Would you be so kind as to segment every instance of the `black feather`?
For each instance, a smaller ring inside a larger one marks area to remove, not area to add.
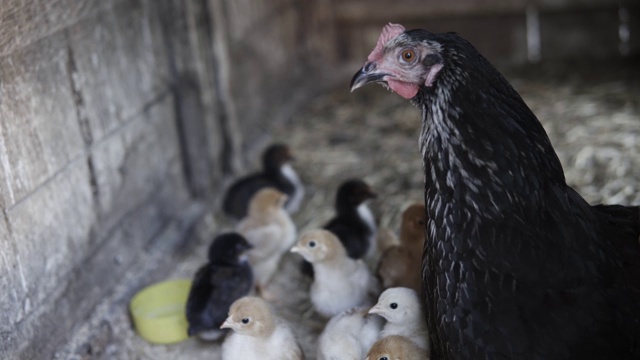
[[[188,331],[190,336],[206,331],[218,330],[228,315],[229,308],[234,301],[249,293],[253,284],[253,272],[248,262],[241,259],[242,253],[252,246],[238,233],[228,233],[218,236],[212,243],[209,250],[209,263],[203,266],[196,272],[186,306],[186,316],[189,324]]]
[[[244,218],[248,212],[249,203],[254,194],[260,190],[267,187],[272,187],[277,189],[289,196],[288,202],[291,200],[296,189],[295,185],[282,173],[281,168],[284,164],[292,159],[291,155],[287,146],[280,144],[275,144],[268,147],[263,154],[262,163],[263,168],[261,172],[255,173],[239,179],[232,184],[225,194],[223,201],[223,211],[230,217],[237,220]]]
[[[423,124],[420,146],[425,166],[425,196],[428,218],[423,268],[427,315],[432,338],[432,359],[640,359],[640,244],[638,240],[638,218],[634,225],[630,209],[590,205],[566,183],[560,162],[541,124],[519,95],[496,69],[468,42],[455,34],[434,34],[424,30],[412,30],[400,35],[404,42],[429,48],[442,57],[442,67],[431,87],[422,86],[412,101],[422,110]]]

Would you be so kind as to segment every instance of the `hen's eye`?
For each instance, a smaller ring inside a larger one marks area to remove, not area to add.
[[[415,57],[415,53],[413,50],[407,49],[409,50],[404,50],[402,53],[402,57],[405,61],[409,62],[413,60]]]
[[[316,243],[313,241],[312,241],[308,244],[310,248],[311,246],[312,248],[316,246]]]
[[[397,309],[398,305],[397,303],[391,303],[390,306],[391,309]]]
[[[244,324],[248,324],[250,320],[248,318],[244,318],[240,321]]]

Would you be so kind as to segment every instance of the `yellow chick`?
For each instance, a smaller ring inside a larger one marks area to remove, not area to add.
[[[256,297],[243,297],[234,302],[230,308],[228,317],[222,325],[221,329],[228,328],[234,330],[225,340],[222,346],[222,360],[256,359],[269,360],[304,360],[304,355],[291,329],[276,318],[268,304],[263,299]]]
[[[345,249],[337,237],[327,230],[319,229],[307,232],[302,235],[291,251],[299,254],[312,264],[315,273],[310,292],[310,298],[317,312],[326,317],[332,317],[352,307],[367,305],[372,303],[372,297],[376,296],[379,287],[376,280],[363,261],[349,258]]]
[[[246,238],[253,248],[247,252],[248,258],[253,269],[256,286],[262,294],[266,286],[277,270],[281,258],[291,247],[294,243],[296,238],[296,228],[288,212],[283,208],[287,199],[287,195],[273,188],[264,188],[253,196],[249,205],[249,214],[238,225],[236,230]]]
[[[376,273],[381,282],[383,288],[398,287],[406,287],[413,288],[416,292],[421,293],[421,275],[422,257],[425,238],[425,226],[426,218],[425,205],[416,203],[409,206],[402,214],[399,245],[389,247],[382,255],[379,261]]]
[[[428,360],[429,356],[427,352],[417,346],[410,340],[402,336],[393,335],[380,339],[372,346],[367,355],[366,360]]]

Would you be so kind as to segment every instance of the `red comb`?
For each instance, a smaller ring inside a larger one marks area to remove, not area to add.
[[[405,31],[405,29],[402,25],[389,23],[390,24],[385,25],[378,39],[376,46],[369,56],[367,61],[373,61],[377,59],[382,56],[384,47],[387,42],[399,35]]]

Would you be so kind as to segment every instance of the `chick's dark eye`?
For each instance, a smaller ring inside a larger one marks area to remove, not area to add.
[[[387,360],[389,359],[385,356],[382,357],[381,356],[379,360]]]
[[[397,303],[391,303],[390,306],[391,309],[397,309],[398,305]]]
[[[250,320],[248,318],[244,318],[240,321],[244,324],[248,324]]]
[[[310,248],[311,246],[312,248],[316,246],[316,243],[313,241],[312,241],[308,244]]]
[[[415,53],[413,50],[407,49],[402,52],[402,57],[405,61],[409,62],[413,60],[415,57]]]

